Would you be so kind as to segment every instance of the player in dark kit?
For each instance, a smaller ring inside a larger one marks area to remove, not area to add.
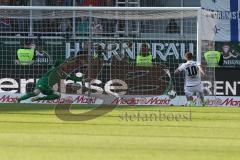
[[[28,98],[35,97],[31,99],[32,101],[47,100],[52,100],[57,99],[61,97],[60,93],[57,92],[53,90],[53,86],[58,83],[59,83],[61,79],[73,80],[75,83],[79,81],[83,81],[81,77],[74,76],[73,74],[67,74],[72,71],[77,67],[79,66],[79,62],[78,59],[74,59],[76,60],[62,62],[58,61],[56,61],[52,68],[46,73],[37,81],[34,91],[26,94],[16,100],[19,104],[22,100],[30,99]],[[40,97],[36,97],[41,93],[47,96]]]

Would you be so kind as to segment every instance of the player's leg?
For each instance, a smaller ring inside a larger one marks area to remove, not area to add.
[[[17,99],[17,101],[18,103],[22,101],[23,100],[30,99],[28,98],[34,97],[40,94],[41,91],[37,88],[35,88],[33,92],[26,93],[26,94]]]
[[[42,86],[38,87],[42,94],[46,95],[47,96],[39,97],[35,97],[31,100],[33,101],[46,100],[50,100],[59,99],[61,97],[60,93],[56,92],[50,87],[46,85],[44,86],[45,85],[40,85]]]
[[[193,97],[194,92],[193,92],[191,87],[185,87],[184,91],[185,89],[185,95],[187,99],[187,106],[194,106]]]
[[[196,87],[196,90],[197,96],[201,101],[202,105],[205,106],[204,96],[203,87],[201,83],[200,85]]]
[[[202,106],[205,106],[204,96],[203,92],[198,92],[197,94],[197,98],[200,99]]]
[[[46,100],[52,100],[59,99],[61,96],[61,94],[57,92],[54,92],[54,93],[46,95],[47,96],[40,97],[36,97],[31,100],[33,101]]]

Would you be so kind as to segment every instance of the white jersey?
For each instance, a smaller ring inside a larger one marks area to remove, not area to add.
[[[201,78],[199,68],[197,62],[193,61],[188,61],[185,63],[181,64],[178,68],[179,72],[184,71],[185,75],[185,87],[189,87],[196,86],[200,84],[201,84]]]

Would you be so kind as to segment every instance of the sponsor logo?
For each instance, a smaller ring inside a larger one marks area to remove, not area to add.
[[[18,97],[13,97],[9,95],[4,95],[0,97],[0,103],[14,103]]]
[[[142,104],[149,105],[169,105],[171,100],[168,98],[161,98],[157,97],[153,97],[149,99],[143,98],[115,98],[112,102],[111,104],[118,105],[144,105]]]
[[[206,91],[206,95],[210,95],[223,96],[237,96],[240,91],[239,89],[240,81],[213,81],[215,82],[207,81],[202,81],[204,88],[205,93]]]
[[[75,103],[80,104],[96,104],[97,98],[95,97],[89,97],[83,96],[79,96],[75,98],[74,101]]]
[[[123,95],[162,95],[171,84],[171,76],[168,69],[166,69],[164,65],[157,64],[151,67],[134,66],[134,63],[129,63],[125,61],[112,61],[110,66],[106,66],[105,62],[101,59],[95,59],[92,63],[91,68],[95,68],[91,71],[91,75],[86,75],[90,80],[90,82],[77,82],[81,86],[77,89],[71,90],[68,84],[72,84],[75,82],[71,81],[61,80],[60,85],[58,89],[61,93],[76,94],[88,94],[89,90],[91,90],[91,93],[114,95],[114,96]],[[0,92],[15,93],[19,92],[23,94],[27,92],[27,84],[34,83],[38,80],[32,79],[24,79],[16,80],[12,78],[2,78],[0,81]],[[88,64],[88,61],[84,61],[87,57],[88,59],[87,55],[82,55],[78,57],[81,61],[76,68],[80,68]],[[75,74],[88,73],[88,68],[82,68],[81,72]],[[51,76],[48,80],[51,81]]]
[[[233,98],[228,98],[224,100],[221,105],[226,106],[240,106],[240,100],[236,100]]]
[[[173,105],[184,105],[186,101],[184,96],[179,96],[177,97],[178,101],[172,101],[168,98],[164,96],[160,96],[156,97],[150,97],[146,98],[144,97],[140,97],[134,98],[136,97],[130,98],[125,97],[117,98],[111,98],[111,105],[160,105],[164,106]],[[97,97],[90,97],[83,95],[74,96],[74,95],[71,96],[67,95],[63,95],[62,98],[54,100],[43,100],[36,102],[32,102],[29,100],[26,101],[29,103],[52,104],[101,104]],[[214,97],[208,96],[210,97],[205,97],[207,106],[224,106],[239,107],[240,105],[240,98],[226,97]],[[4,94],[0,94],[0,103],[14,103],[19,96],[19,94],[10,94],[12,95]],[[106,95],[107,96],[101,98],[106,98],[110,98]]]
[[[90,97],[90,98],[86,96],[80,95],[82,96],[67,96],[59,99],[53,100],[43,100],[36,102],[39,103],[54,104],[70,104],[74,103],[75,104],[96,104],[97,98],[95,97]]]
[[[94,43],[93,45],[95,49],[93,50],[101,50],[101,55],[103,56],[104,60],[108,60],[112,58],[112,57],[116,57],[118,59],[122,59],[126,55],[131,59],[135,59],[136,55],[140,52],[140,49],[142,45],[142,43],[132,43],[125,42],[121,43]],[[152,50],[151,49],[152,55],[155,60],[158,56],[161,60],[166,61],[169,56],[174,56],[176,60],[177,59],[183,59],[186,52],[187,51],[194,53],[194,43],[181,43],[178,42],[174,43],[147,43],[148,47],[150,47]],[[72,52],[76,53],[80,51],[81,49],[82,48],[86,50],[87,50],[87,43],[76,43],[72,44],[70,43],[66,43],[66,57],[68,57]],[[71,48],[71,46],[75,46],[75,48]]]
[[[221,106],[222,104],[222,99],[218,98],[214,99],[207,99],[206,101],[206,105],[209,106]]]

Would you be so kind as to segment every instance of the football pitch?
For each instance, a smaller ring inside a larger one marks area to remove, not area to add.
[[[21,160],[75,160],[79,159],[108,160],[150,160],[154,159],[159,160],[224,160],[239,159],[240,155],[240,108],[194,107],[170,107],[134,106],[120,107],[115,109],[107,114],[92,120],[86,121],[63,121],[57,118],[55,114],[53,105],[34,105],[12,104],[0,104],[0,150],[1,160],[12,160],[16,159]],[[92,107],[84,106],[74,106],[72,111],[76,114],[88,111]]]

